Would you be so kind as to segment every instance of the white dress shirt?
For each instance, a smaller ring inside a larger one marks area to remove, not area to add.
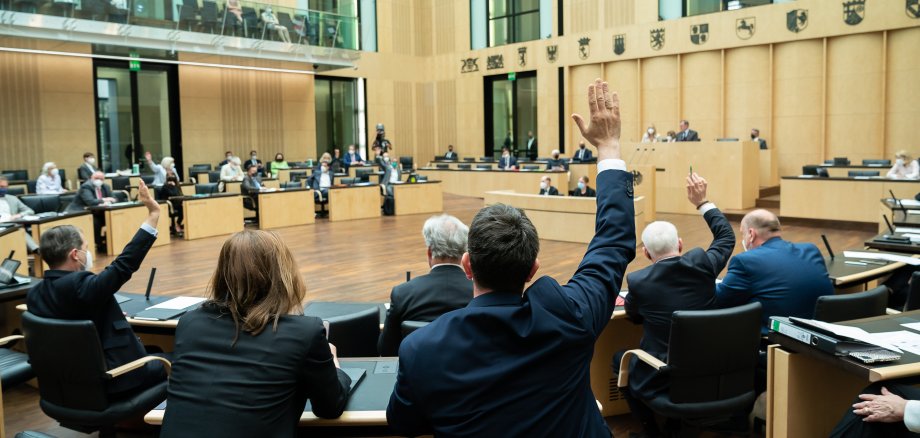
[[[906,164],[895,164],[889,171],[886,176],[889,178],[900,179],[916,179],[920,178],[920,165],[916,160],[912,160]]]
[[[321,174],[320,178],[319,187],[322,189],[327,189],[332,186],[330,176],[328,172],[325,172]]]
[[[61,184],[61,179],[59,175],[51,176],[44,174],[37,179],[36,186],[36,194],[56,194],[63,193],[64,191]]]
[[[904,423],[910,432],[916,433],[920,432],[920,401],[916,400],[909,400],[905,406],[904,415]]]

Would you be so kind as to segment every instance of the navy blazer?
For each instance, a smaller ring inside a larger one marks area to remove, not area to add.
[[[550,277],[539,277],[524,293],[495,291],[475,297],[466,308],[447,313],[405,338],[400,348],[397,381],[387,409],[388,422],[393,432],[410,436],[433,432],[437,436],[610,437],[610,432],[596,405],[590,384],[590,364],[596,340],[610,320],[626,266],[635,256],[635,239],[632,174],[617,170],[608,170],[599,174],[595,236],[574,276],[563,287]]]
[[[585,148],[583,153],[581,157],[579,157],[579,153],[581,150],[580,148],[575,150],[573,154],[573,160],[580,161],[588,161],[593,159],[593,155],[591,150],[587,148]]]
[[[557,188],[553,186],[549,186],[548,189],[542,189],[540,190],[539,195],[546,195],[548,190],[548,195],[551,196],[558,196],[559,194]]]
[[[722,282],[717,285],[716,298],[718,307],[732,307],[752,302],[760,302],[763,307],[761,332],[767,334],[770,316],[792,316],[806,318],[813,318],[817,297],[834,294],[834,289],[826,268],[824,259],[816,246],[810,243],[792,243],[775,236],[759,247],[734,256],[729,263],[728,271]]]
[[[43,280],[32,287],[28,293],[26,300],[29,311],[40,317],[70,320],[91,320],[95,325],[103,350],[107,368],[111,369],[145,356],[146,350],[132,330],[114,296],[139,268],[156,238],[145,230],[138,230],[133,238],[116,259],[98,275],[85,271],[74,272],[57,270],[47,270]],[[109,381],[108,392],[112,393],[125,391],[143,385],[148,372],[160,369],[152,366],[133,371]]]
[[[502,157],[499,160],[499,169],[502,170],[510,166],[517,167],[518,163],[517,158],[513,156],[509,156],[508,158]]]
[[[679,310],[708,310],[715,306],[715,281],[728,262],[735,246],[735,237],[729,222],[718,209],[711,209],[703,215],[714,237],[708,249],[694,248],[677,257],[664,259],[626,276],[629,292],[625,298],[625,309],[631,321],[643,324],[643,336],[640,342],[640,348],[667,363],[672,314]],[[643,363],[634,358],[630,365],[630,390],[643,399],[653,398],[657,392],[666,390],[668,380]],[[614,363],[614,368],[619,367],[620,363]]]
[[[680,142],[691,142],[700,141],[698,133],[691,129],[689,129],[685,132],[681,132],[677,134],[675,141]]]
[[[343,160],[346,171],[349,167],[358,162],[362,162],[360,155],[357,153],[354,154],[346,153]]]
[[[403,321],[420,321],[429,322],[450,311],[465,307],[473,297],[473,282],[468,279],[461,266],[442,265],[434,268],[426,275],[422,275],[393,288],[390,298],[390,305],[385,323],[378,341],[378,351],[381,356],[396,356],[402,339],[401,325]]]
[[[69,212],[77,212],[85,210],[86,207],[102,205],[102,201],[96,197],[96,187],[92,184],[92,180],[87,180],[78,188],[76,195],[66,210]],[[112,189],[106,184],[104,184],[100,187],[103,197],[112,197]]]

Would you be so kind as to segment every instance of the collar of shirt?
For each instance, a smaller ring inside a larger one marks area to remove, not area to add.
[[[458,264],[447,263],[444,263],[440,264],[432,265],[430,269],[433,270],[436,268],[444,266],[451,266],[456,267],[462,270],[463,268],[462,266]]]

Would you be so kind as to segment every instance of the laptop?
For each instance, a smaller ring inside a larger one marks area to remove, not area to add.
[[[17,286],[30,283],[31,279],[27,277],[22,277],[15,274],[21,264],[21,262],[12,258],[15,252],[12,250],[8,257],[0,263],[0,288],[5,288]]]

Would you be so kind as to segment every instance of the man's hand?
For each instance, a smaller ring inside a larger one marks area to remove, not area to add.
[[[10,217],[10,220],[17,220],[21,218],[22,218],[23,215],[21,214],[15,214]]]
[[[146,206],[150,215],[156,214],[158,216],[160,212],[160,208],[158,203],[152,197],[145,183],[141,180],[139,181],[138,194],[138,200]],[[155,228],[155,222],[154,225]]]
[[[862,394],[858,396],[863,401],[853,405],[854,413],[865,417],[863,421],[870,422],[878,422],[891,423],[903,421],[904,413],[907,401],[900,397],[888,391],[887,388],[883,387],[880,395],[872,394]]]
[[[707,181],[696,173],[692,173],[686,178],[687,184],[687,192],[688,199],[696,208],[706,201],[707,201],[707,188],[708,184]]]
[[[148,150],[144,155],[146,160],[150,162],[152,162],[152,155]]]
[[[590,124],[586,124],[585,120],[579,114],[573,114],[572,117],[584,138],[598,149],[598,160],[620,159],[620,143],[621,125],[618,93],[610,93],[608,84],[597,78],[594,83],[588,86],[588,101],[590,113]]]
[[[332,355],[335,367],[337,368],[341,368],[337,356],[337,351],[335,346],[331,343],[328,343]]]

